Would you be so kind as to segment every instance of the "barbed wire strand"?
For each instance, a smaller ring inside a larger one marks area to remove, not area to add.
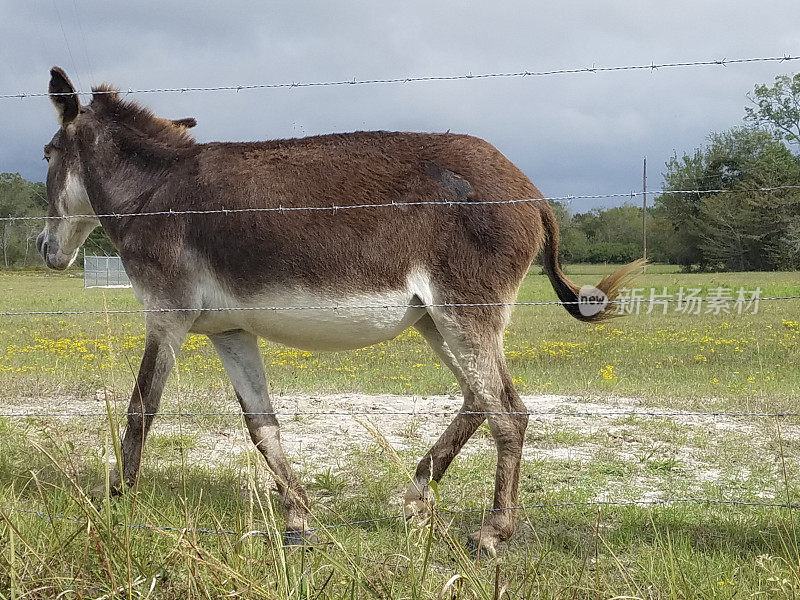
[[[287,418],[303,416],[415,416],[498,415],[554,416],[559,417],[618,417],[622,416],[671,417],[782,418],[800,418],[800,412],[751,412],[699,411],[649,411],[620,409],[595,411],[585,410],[496,411],[410,410],[364,410],[342,411],[205,411],[197,412],[181,411],[147,412],[143,414],[118,411],[58,411],[11,412],[0,413],[0,418],[67,418],[125,416],[132,414],[137,416],[181,418],[186,417],[224,417],[271,416]]]
[[[585,305],[591,306],[599,303],[575,301],[542,301],[540,302],[508,302],[462,303],[396,304],[389,304],[293,306],[221,307],[181,307],[167,308],[68,310],[42,311],[10,311],[0,312],[0,317],[37,316],[111,315],[116,314],[141,314],[187,312],[269,311],[306,310],[327,310],[340,311],[369,309],[380,310],[388,309],[433,308],[462,308],[548,306]],[[800,295],[785,296],[726,298],[719,297],[649,298],[637,298],[630,300],[610,300],[606,304],[621,306],[635,306],[643,304],[663,305],[671,303],[681,303],[689,305],[697,305],[704,302],[713,306],[721,303],[730,304],[739,304],[769,301],[800,300]],[[620,315],[627,314],[626,311],[619,311]]]
[[[173,216],[188,215],[228,215],[240,213],[252,213],[275,212],[281,213],[302,211],[311,212],[329,211],[333,212],[357,209],[389,208],[394,209],[428,206],[437,207],[497,205],[510,205],[540,202],[554,202],[597,199],[628,198],[642,194],[641,190],[603,194],[573,195],[503,200],[435,201],[422,201],[320,206],[284,206],[202,209],[147,211],[131,213],[117,213],[83,214],[52,216],[48,215],[0,217],[0,222],[76,219],[119,219],[131,217]],[[647,195],[672,194],[713,194],[770,192],[785,190],[800,190],[800,185],[782,185],[778,186],[744,189],[730,189],[726,188],[714,189],[673,190],[665,189],[648,191]]]
[[[696,497],[641,500],[598,500],[532,504],[503,508],[454,510],[448,509],[438,509],[439,513],[454,517],[510,510],[524,512],[531,510],[540,510],[570,508],[608,507],[652,507],[659,506],[668,507],[681,504],[709,504],[721,506],[794,510],[800,509],[800,505],[783,503],[743,500],[729,500]],[[152,531],[188,534],[244,537],[261,536],[272,538],[273,532],[268,530],[237,531],[229,529],[196,528],[159,525],[126,523],[120,521],[113,523],[113,527],[121,527],[136,531]],[[317,531],[376,524],[407,519],[404,515],[397,514],[379,517],[342,522],[311,528],[308,531]],[[65,520],[75,523],[88,523],[89,519],[60,514],[13,507],[1,507],[0,511],[7,513],[15,512],[32,516],[52,523],[53,520]],[[323,544],[326,550],[340,552],[354,559],[385,567],[410,569],[411,563],[388,562],[388,559],[380,559],[350,552],[336,544]],[[452,568],[433,563],[428,566],[439,572],[454,572]],[[477,574],[471,575],[486,583],[493,583]],[[298,547],[282,543],[283,548],[290,549]],[[518,592],[508,589],[513,595],[520,597]],[[278,534],[284,536],[289,531],[283,531]]]
[[[265,89],[286,89],[305,88],[417,83],[424,82],[539,77],[547,76],[646,70],[651,71],[662,69],[711,66],[725,66],[743,64],[797,61],[800,57],[785,53],[783,56],[711,59],[690,61],[680,61],[631,65],[576,67],[534,71],[530,70],[509,72],[471,73],[456,75],[438,75],[361,79],[354,78],[346,80],[306,82],[286,82],[208,86],[161,87],[139,89],[86,91],[82,90],[74,92],[80,94],[109,94],[113,93],[130,94],[177,93],[222,91],[238,91]],[[70,91],[53,94],[46,92],[0,93],[0,99],[25,98],[32,98],[59,95],[71,95]]]
[[[726,506],[796,510],[800,509],[800,504],[771,502],[752,500],[730,500],[699,497],[641,500],[593,500],[550,503],[528,504],[502,508],[489,508],[454,510],[441,508],[437,510],[441,513],[452,516],[482,514],[504,511],[519,511],[606,506],[610,507],[659,506],[667,506],[683,504],[708,504]],[[220,535],[272,535],[269,530],[238,531],[227,529],[193,528],[161,525],[115,522],[114,526],[140,530],[168,531],[188,533]],[[372,518],[341,522],[310,528],[309,531],[328,530],[405,519],[404,515],[396,514]],[[13,507],[2,507],[6,513],[15,512],[31,515],[46,520],[66,520],[78,523],[89,522],[86,518]],[[291,533],[283,530],[282,534]]]
[[[271,537],[273,532],[264,530],[238,531],[223,529],[193,528],[183,527],[115,522],[113,526],[127,528],[132,530],[170,532],[184,534],[237,536],[241,539],[253,536],[264,536]],[[411,567],[411,563],[390,562],[386,559],[380,559],[350,552],[336,544],[328,543],[323,545],[326,551],[336,551],[355,559],[386,567],[407,569]],[[49,522],[56,520],[64,520],[75,523],[88,523],[88,519],[59,514],[14,507],[0,507],[0,512],[15,512],[30,515]],[[399,519],[399,514],[387,517],[336,524],[325,528],[330,529],[338,527],[351,526]],[[429,567],[440,572],[453,573],[455,571],[451,568],[429,563]],[[299,546],[285,544],[281,546],[286,549],[293,549]],[[491,584],[491,582],[476,574],[472,575],[478,579]],[[280,532],[281,536],[288,532]]]

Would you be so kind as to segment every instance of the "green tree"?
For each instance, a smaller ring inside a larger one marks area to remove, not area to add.
[[[45,203],[45,184],[28,182],[17,173],[0,173],[0,218],[37,216],[43,214]],[[11,266],[31,264],[36,255],[35,240],[41,228],[41,222],[33,221],[5,221],[0,221],[0,258],[2,267],[7,268]]]
[[[117,250],[100,226],[91,232],[84,244],[86,254],[102,256],[112,256],[117,254]]]
[[[684,247],[670,220],[666,215],[662,206],[648,207],[647,229],[648,247],[648,260],[653,262],[675,264],[680,264],[678,259],[683,251]]]
[[[747,96],[753,106],[745,108],[745,121],[771,132],[776,137],[785,141],[790,144],[800,145],[800,73],[791,76],[783,75],[776,77],[773,85],[760,84],[756,86],[752,94]]]
[[[559,224],[560,232],[559,261],[566,264],[586,261],[586,249],[588,242],[584,233],[574,224],[574,220],[569,211],[566,204],[561,202],[551,202],[551,206]]]
[[[642,256],[642,212],[640,208],[632,205],[625,205],[608,209],[595,209],[586,213],[578,214],[573,217],[573,225],[585,236],[586,242],[584,261],[595,263],[616,262],[628,262]]]
[[[670,223],[675,242],[670,260],[688,267],[760,270],[798,268],[797,232],[800,228],[800,194],[795,190],[754,191],[764,188],[796,185],[800,177],[800,163],[779,138],[769,131],[747,127],[737,127],[728,131],[711,135],[707,146],[679,158],[675,155],[668,163],[664,176],[667,192],[657,197],[655,203],[661,217]],[[698,190],[697,194],[683,190]]]

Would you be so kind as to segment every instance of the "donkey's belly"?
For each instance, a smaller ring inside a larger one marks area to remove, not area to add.
[[[291,346],[311,350],[338,350],[360,348],[393,338],[412,325],[424,314],[424,309],[412,305],[420,303],[409,289],[340,297],[299,291],[264,294],[245,303],[234,301],[229,297],[205,297],[203,306],[217,308],[233,308],[234,310],[211,311],[202,313],[191,328],[193,332],[211,334],[237,329],[244,329],[265,338]]]

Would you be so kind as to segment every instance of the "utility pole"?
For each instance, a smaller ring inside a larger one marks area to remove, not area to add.
[[[647,235],[646,231],[647,221],[647,166],[646,155],[643,160],[643,176],[642,199],[642,228],[643,250],[643,259],[647,260]]]

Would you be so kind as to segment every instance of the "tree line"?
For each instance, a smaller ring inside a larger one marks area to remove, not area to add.
[[[46,205],[45,184],[38,182],[29,182],[16,173],[0,173],[0,217],[20,217],[37,216],[43,214]],[[5,269],[31,266],[37,255],[36,238],[41,230],[41,221],[14,221],[2,220],[0,224],[0,267]]]
[[[680,156],[676,154],[665,164],[663,193],[656,196],[647,216],[647,256],[652,261],[681,265],[686,269],[713,270],[800,270],[800,74],[778,76],[772,85],[758,85],[748,97],[750,104],[745,110],[744,123],[726,131],[709,134],[707,145]],[[625,262],[643,256],[642,208],[634,205],[570,215],[565,206],[559,204],[556,208],[562,228],[561,258],[567,262]]]
[[[34,220],[0,220],[0,269],[18,269],[45,268],[36,247],[36,238],[42,229],[43,223],[39,218]],[[44,183],[27,181],[18,173],[0,173],[0,217],[37,217],[46,214],[47,206],[46,187]],[[102,255],[115,253],[114,247],[99,227],[90,235],[85,244],[88,253]],[[82,255],[78,263],[82,265]]]
[[[681,265],[686,269],[713,270],[777,270],[800,269],[800,74],[778,76],[772,85],[757,85],[749,96],[743,123],[723,132],[711,133],[705,146],[681,155],[674,154],[665,165],[663,193],[657,195],[647,212],[647,256],[651,261]],[[641,257],[643,252],[642,207],[633,204],[572,214],[564,204],[552,203],[561,226],[562,238],[560,257],[564,263],[622,263]],[[7,221],[0,221],[0,268],[27,268],[42,266],[34,243],[42,225],[40,221]],[[1,173],[0,178],[0,217],[20,217],[42,215],[46,209],[45,185],[40,182],[29,182],[16,173]],[[98,228],[87,241],[87,251],[97,254],[114,253],[112,245]]]

